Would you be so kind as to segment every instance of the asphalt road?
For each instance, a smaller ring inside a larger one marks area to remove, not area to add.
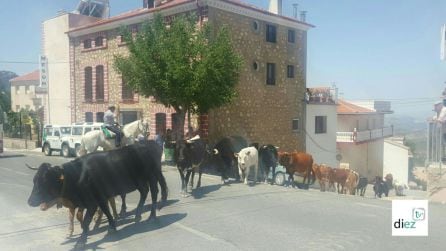
[[[179,191],[179,175],[174,168],[166,166],[163,170],[169,186],[169,204],[158,213],[158,221],[135,223],[132,214],[125,218],[118,220],[118,233],[107,235],[107,223],[103,222],[99,228],[90,232],[86,249],[130,250],[319,250],[446,250],[446,205],[429,203],[429,237],[391,237],[391,200],[373,199],[370,193],[364,198],[327,192],[323,193],[313,189],[303,190],[260,184],[249,186],[237,183],[221,186],[218,177],[207,175],[203,176],[202,187],[186,198],[181,197]],[[52,208],[47,211],[29,207],[26,203],[32,187],[33,171],[26,168],[24,164],[38,165],[43,162],[60,164],[70,160],[55,156],[47,157],[37,152],[8,152],[0,156],[0,250],[71,250],[82,230],[76,221],[74,236],[68,238],[68,210]],[[133,210],[137,205],[138,193],[133,193],[128,196],[128,209]],[[149,214],[146,209],[142,219],[148,218]]]

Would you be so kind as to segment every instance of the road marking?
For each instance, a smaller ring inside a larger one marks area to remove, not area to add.
[[[19,171],[8,169],[9,168],[0,167],[0,169],[4,169],[2,170],[8,171],[21,175],[26,176],[30,176],[30,174],[28,173],[26,173]]]
[[[369,207],[380,208],[385,209],[389,209],[391,208],[375,205],[371,204],[367,204],[358,202],[359,203],[355,203],[355,204]]]
[[[210,241],[214,241],[218,240],[218,239],[211,236],[198,230],[196,230],[192,228],[186,226],[180,223],[176,222],[172,224],[177,227],[187,231],[191,233],[201,237],[205,239]]]

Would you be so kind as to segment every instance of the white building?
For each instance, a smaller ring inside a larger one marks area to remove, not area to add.
[[[390,109],[390,104],[383,104],[383,102],[375,102],[375,101],[363,103],[365,107],[348,102],[343,100],[339,100],[337,108],[337,151],[341,154],[342,158],[341,162],[349,164],[350,169],[357,171],[362,176],[367,177],[370,182],[377,176],[383,177],[384,147],[384,139],[393,135],[393,127],[384,127],[384,118],[385,114],[393,113]]]
[[[336,105],[337,105],[336,90],[335,88],[323,87],[321,88],[307,88],[307,95],[308,102],[306,108],[306,151],[312,155],[315,163],[320,164],[326,164],[332,167],[338,167],[338,162],[336,159],[337,152],[336,151],[337,116]]]
[[[66,32],[71,28],[87,24],[99,20],[97,18],[71,13],[59,13],[59,15],[53,18],[47,20],[42,23],[42,55],[47,57],[48,65],[48,94],[49,98],[48,107],[49,112],[46,115],[46,121],[50,124],[69,124],[74,122],[71,112],[71,107],[74,103],[71,98],[70,77],[70,49],[69,38]]]
[[[384,161],[383,174],[385,175],[391,173],[393,176],[394,181],[398,181],[400,184],[404,184],[408,185],[409,179],[409,160],[412,156],[409,148],[403,144],[403,139],[389,138],[390,139],[385,139],[384,144]]]

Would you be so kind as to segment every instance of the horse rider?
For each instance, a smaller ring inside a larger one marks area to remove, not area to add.
[[[119,148],[121,141],[121,135],[122,133],[119,127],[117,122],[115,122],[115,113],[114,113],[116,108],[112,105],[113,106],[109,106],[107,111],[104,114],[104,126],[111,131],[116,134],[115,144],[117,148],[118,146]]]

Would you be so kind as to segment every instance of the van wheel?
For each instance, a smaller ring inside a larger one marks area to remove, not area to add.
[[[75,147],[75,155],[76,157],[80,157],[80,146],[78,143]]]
[[[65,157],[70,157],[70,150],[68,144],[63,144],[62,147],[61,151],[64,158]]]
[[[276,173],[276,174],[274,178],[274,181],[276,185],[283,186],[285,182],[285,174],[283,172],[280,172]]]
[[[45,143],[44,146],[44,154],[47,156],[51,156],[52,152],[52,151],[49,144],[47,143]]]

